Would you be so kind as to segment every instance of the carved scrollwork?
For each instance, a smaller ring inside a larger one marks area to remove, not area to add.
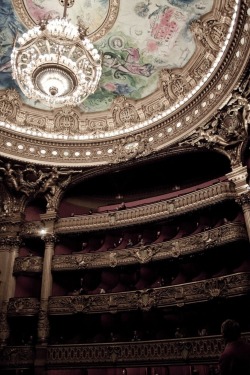
[[[152,149],[150,144],[147,139],[138,134],[139,135],[125,137],[118,142],[115,147],[111,155],[110,156],[112,162],[117,163],[137,158],[148,155],[152,152]]]
[[[162,88],[165,96],[171,105],[172,104],[178,99],[179,100],[183,99],[187,94],[189,91],[191,87],[189,82],[183,77],[179,74],[173,72],[167,69],[163,69],[161,72],[161,76]]]
[[[193,77],[195,80],[197,82],[203,78],[205,73],[206,72],[210,69],[212,65],[212,60],[211,62],[208,58],[203,60],[199,63],[199,64],[193,71]]]
[[[4,120],[11,120],[15,119],[18,110],[20,106],[20,101],[19,96],[16,90],[12,89],[9,89],[4,92],[0,97],[0,118]]]
[[[224,42],[226,33],[229,26],[230,22],[228,18],[224,17],[224,21],[216,20],[215,19],[202,21],[201,19],[193,21],[190,28],[196,38],[202,45],[205,49],[211,51],[211,53],[215,55],[219,51],[222,44]]]
[[[123,96],[116,98],[113,103],[112,114],[112,115],[114,123],[119,127],[128,127],[135,123],[139,121],[139,116],[137,110],[134,105],[133,105]]]
[[[157,247],[157,245],[155,245],[151,244],[153,245],[143,246],[143,245],[141,246],[137,249],[133,251],[134,250],[129,250],[129,255],[136,258],[140,263],[145,263],[150,261],[155,254],[159,251],[160,251],[160,247]]]
[[[95,299],[91,296],[80,295],[78,296],[70,296],[66,298],[62,297],[58,298],[53,298],[52,296],[49,302],[49,311],[52,312],[58,312],[57,313],[61,311],[61,313],[69,312],[72,314],[82,312],[89,312],[90,308],[95,304]]]
[[[79,114],[74,108],[70,107],[69,108],[65,108],[61,109],[56,112],[54,120],[55,124],[55,130],[57,134],[66,135],[66,136],[70,135],[74,135],[79,133]]]
[[[215,279],[207,280],[204,285],[204,289],[211,299],[219,297],[221,297],[224,295],[226,295],[228,290],[227,279],[223,278],[224,279],[219,278],[217,279]]]
[[[146,119],[152,118],[154,114],[157,113],[164,111],[166,107],[165,102],[165,98],[163,97],[157,100],[146,105],[142,105],[142,108],[141,108]]]
[[[149,311],[152,307],[156,305],[156,300],[157,302],[156,296],[153,292],[152,288],[147,290],[139,291],[137,295],[138,295],[138,308],[139,308],[144,311]]]

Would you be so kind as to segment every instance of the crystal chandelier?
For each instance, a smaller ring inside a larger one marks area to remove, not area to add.
[[[64,11],[63,18],[46,20],[41,21],[40,25],[33,28],[19,37],[12,51],[11,60],[13,76],[22,91],[28,98],[40,101],[51,107],[69,105],[76,106],[88,97],[88,96],[96,91],[98,83],[100,79],[102,70],[101,63],[101,57],[97,50],[86,36],[86,28],[80,24],[76,26],[66,19],[66,9],[68,5],[67,0],[64,0]]]

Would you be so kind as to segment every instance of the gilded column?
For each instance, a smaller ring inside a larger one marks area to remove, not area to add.
[[[237,199],[237,201],[242,207],[243,212],[245,220],[246,228],[248,233],[249,241],[250,239],[250,191],[246,192],[248,193],[242,193]]]
[[[53,234],[46,234],[43,239],[45,243],[45,248],[43,264],[41,295],[40,306],[38,318],[38,342],[41,344],[46,344],[49,336],[49,330],[48,309],[48,300],[51,295],[52,287],[52,275],[51,270],[52,262],[52,258],[54,254],[54,245],[57,237]]]
[[[246,166],[239,166],[235,168],[233,168],[232,172],[228,173],[227,175],[230,180],[235,183],[235,188],[237,195],[236,201],[241,205],[243,212],[245,220],[246,228],[248,233],[249,241],[250,239],[250,190],[247,181],[248,174]]]
[[[9,299],[14,296],[15,288],[15,278],[13,274],[14,263],[19,251],[20,241],[19,236],[13,237],[2,238],[0,242],[1,244],[1,249],[4,249],[5,257],[5,266],[2,284],[1,302],[0,323],[0,339],[1,345],[4,345],[9,336],[9,328],[7,320],[7,312]]]

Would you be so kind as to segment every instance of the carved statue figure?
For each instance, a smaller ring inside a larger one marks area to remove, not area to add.
[[[82,171],[68,170],[59,170],[55,167],[52,167],[48,172],[41,170],[37,170],[33,165],[29,165],[25,168],[23,168],[19,165],[15,165],[12,167],[10,163],[6,162],[4,166],[0,167],[0,172],[3,172],[4,181],[7,186],[11,189],[13,189],[18,192],[21,192],[28,196],[31,194],[37,195],[41,193],[47,194],[50,196],[54,196],[59,183],[61,188],[65,187],[70,182],[71,178],[71,174],[80,172]],[[66,179],[60,181],[62,176],[66,176]]]
[[[41,170],[37,171],[39,176],[36,182],[36,183],[39,188],[39,193],[47,193],[51,195],[55,195],[56,189],[59,185],[59,180],[61,176],[68,176],[66,180],[65,180],[60,184],[61,186],[62,187],[67,185],[71,178],[71,174],[75,173],[79,173],[81,171],[67,170],[61,170],[59,171],[57,167],[52,167],[51,171],[47,173],[46,173]]]
[[[242,107],[242,119],[245,130],[248,132],[248,125],[250,122],[250,103],[247,98],[242,96],[239,92],[236,91],[232,93],[232,97],[230,99],[228,103],[229,111],[232,112],[238,112]]]
[[[4,176],[4,181],[9,188],[13,189],[13,188],[17,191],[19,190],[18,177],[18,173],[12,168],[10,163],[6,163],[4,167],[0,167],[0,171],[2,171]]]

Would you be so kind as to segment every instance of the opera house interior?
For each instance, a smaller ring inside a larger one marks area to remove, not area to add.
[[[250,148],[249,136],[250,114],[250,0],[0,0],[0,374],[13,375],[218,375],[218,359],[225,345],[220,328],[225,318],[239,321],[243,339],[250,342],[250,192],[249,188]]]

